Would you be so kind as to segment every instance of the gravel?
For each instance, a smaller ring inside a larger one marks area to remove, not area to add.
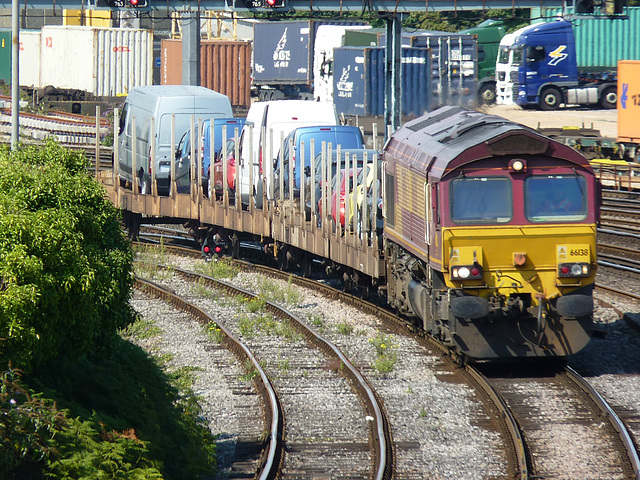
[[[297,306],[288,308],[317,327],[325,337],[341,348],[366,377],[382,398],[391,419],[397,458],[396,479],[478,479],[506,477],[506,465],[500,435],[486,427],[488,416],[471,388],[449,380],[449,375],[436,356],[431,355],[409,338],[383,332],[376,318],[334,301],[328,300],[313,292],[299,289],[302,296]],[[212,348],[198,325],[182,334],[183,324],[175,322],[172,314],[144,310],[145,302],[136,297],[133,304],[147,318],[159,323],[164,331],[161,341],[153,340],[151,347],[166,352],[176,353],[175,361],[199,367],[197,389],[207,400],[203,402],[203,415],[210,421],[211,430],[221,438],[220,475],[216,478],[227,478],[235,441],[233,423],[239,400],[246,401],[248,396],[240,398],[233,393],[239,373],[228,373],[229,368],[238,368],[219,348]],[[571,358],[569,364],[588,379],[611,403],[640,415],[640,393],[637,388],[640,369],[640,334],[634,330],[610,308],[595,306],[597,329],[605,335],[597,335],[584,350]],[[396,355],[397,361],[391,372],[384,373],[375,369],[376,349],[372,343],[383,338]],[[265,280],[257,274],[240,273],[232,281],[247,288],[258,290]],[[607,301],[632,314],[639,311],[637,302],[623,303],[608,296]],[[188,270],[197,261],[175,258],[172,262]],[[214,360],[208,358],[213,354],[227,357]],[[591,448],[586,444],[575,448]],[[215,307],[220,315],[222,307]],[[280,281],[269,279],[272,284]]]

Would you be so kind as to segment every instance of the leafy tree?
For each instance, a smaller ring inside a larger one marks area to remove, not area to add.
[[[106,199],[102,188],[87,173],[88,162],[84,155],[68,150],[49,140],[45,146],[24,146],[12,152],[6,144],[0,148],[0,365],[7,365],[10,359],[16,367],[26,371],[61,354],[72,356],[84,354],[99,348],[101,338],[106,334],[112,334],[132,322],[133,316],[128,302],[132,284],[132,253],[121,229],[118,210]]]

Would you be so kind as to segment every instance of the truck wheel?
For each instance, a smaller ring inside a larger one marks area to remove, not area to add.
[[[541,93],[539,101],[539,105],[540,109],[546,111],[557,110],[560,105],[564,101],[562,94],[558,89],[554,88],[547,88]]]
[[[609,86],[603,90],[602,94],[599,100],[600,106],[605,109],[615,109],[617,106],[617,88],[614,86]]]
[[[495,85],[491,84],[485,84],[480,88],[479,93],[479,98],[482,104],[487,105],[493,105],[496,101],[496,94]]]

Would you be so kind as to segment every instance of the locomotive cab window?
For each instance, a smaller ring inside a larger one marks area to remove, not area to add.
[[[575,174],[570,175],[541,175],[528,177],[524,183],[524,198],[527,220],[535,222],[581,221],[587,217],[587,189],[585,177]]]
[[[510,179],[506,177],[462,177],[452,180],[450,187],[450,210],[451,218],[454,223],[508,223],[513,217],[512,186]]]

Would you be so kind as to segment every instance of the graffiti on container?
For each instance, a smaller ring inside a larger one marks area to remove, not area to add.
[[[336,85],[338,92],[338,96],[342,98],[351,98],[353,94],[353,87],[354,83],[351,81],[349,81],[349,77],[351,65],[350,64],[347,68],[343,68],[342,73],[339,80]]]
[[[287,34],[288,26],[284,31],[282,36],[279,41],[273,54],[274,68],[287,68],[291,59],[291,50],[285,50],[287,41]]]

